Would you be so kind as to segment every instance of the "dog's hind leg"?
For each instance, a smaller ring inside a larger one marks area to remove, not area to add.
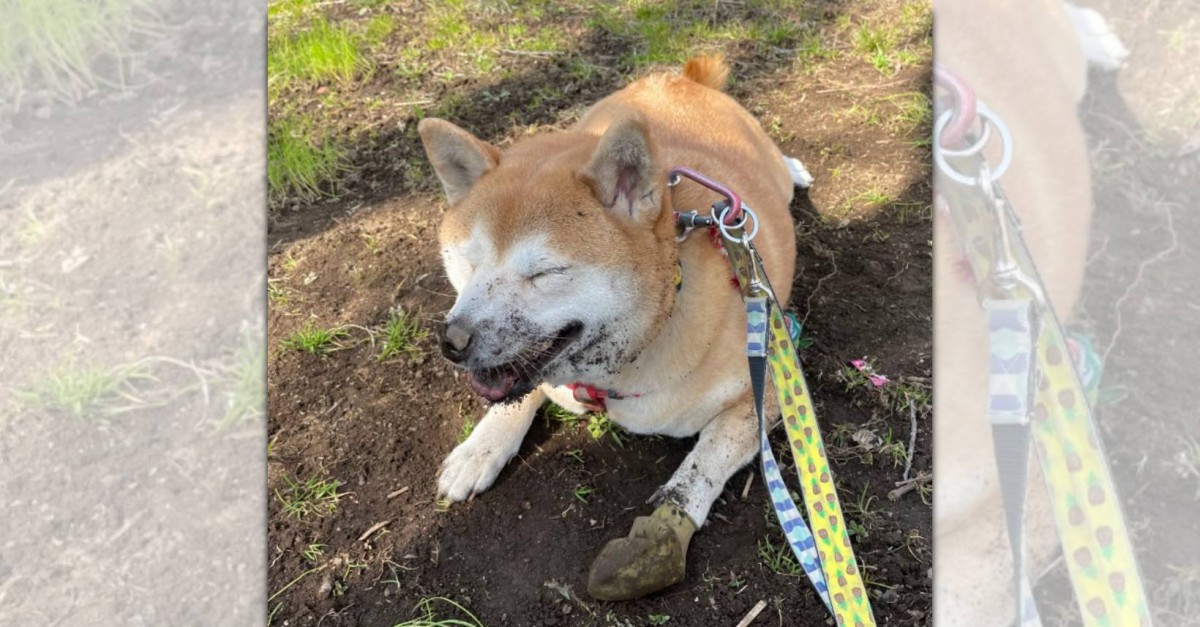
[[[753,458],[758,449],[757,424],[748,398],[720,414],[703,429],[696,445],[668,482],[657,494],[659,506],[651,516],[636,518],[629,536],[609,542],[594,561],[589,576],[589,594],[603,600],[622,600],[640,597],[681,581],[684,577],[687,547],[696,528],[703,525],[712,506],[730,477]]]
[[[468,438],[454,449],[445,459],[438,482],[438,494],[453,502],[463,501],[488,489],[511,458],[517,453],[538,409],[546,398],[544,392],[538,387],[520,400],[491,406],[482,420],[474,429]]]

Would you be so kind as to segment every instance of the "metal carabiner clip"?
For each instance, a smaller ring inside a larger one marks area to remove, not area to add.
[[[990,272],[990,286],[996,296],[1003,298],[1012,298],[1023,286],[1037,305],[1042,306],[1047,303],[1044,291],[1037,279],[1026,274],[1021,268],[1015,253],[1017,240],[1021,228],[1019,220],[1008,201],[997,188],[993,177],[986,163],[980,166],[979,185],[990,206],[990,213],[993,224],[993,262]],[[988,298],[987,290],[981,290],[981,298]]]

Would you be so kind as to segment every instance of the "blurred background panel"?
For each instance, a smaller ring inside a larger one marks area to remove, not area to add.
[[[1190,208],[1198,191],[1195,173],[1200,126],[1195,95],[1200,79],[1191,65],[1200,8],[1189,2],[1124,3],[1112,1],[1007,3],[940,0],[935,4],[937,62],[955,75],[1012,131],[1012,166],[999,182],[1017,214],[1049,298],[1072,336],[1073,353],[1091,393],[1101,448],[1105,451],[1141,571],[1153,625],[1194,625],[1199,588],[1197,439],[1200,431],[1193,412],[1192,381],[1200,330],[1196,244],[1200,225]],[[936,176],[935,189],[940,208],[936,242],[935,370],[937,375],[936,607],[939,624],[1006,625],[1013,615],[1011,567],[986,410],[987,345],[978,289],[967,269],[972,245],[958,240],[951,224],[963,186],[946,176]],[[1026,518],[1027,568],[1044,625],[1090,625],[1115,614],[1073,593],[1068,571],[1082,563],[1077,553],[1062,554],[1042,474],[1031,474]],[[1001,161],[1000,141],[994,136],[984,155],[993,167]],[[1123,587],[1109,581],[1107,603],[1117,603]],[[947,112],[957,109],[948,89],[938,91]]]
[[[0,514],[5,532],[0,545],[0,623],[15,625],[261,625],[265,619],[265,355],[264,350],[265,6],[233,1],[191,3],[168,0],[6,0],[0,4],[0,348]]]

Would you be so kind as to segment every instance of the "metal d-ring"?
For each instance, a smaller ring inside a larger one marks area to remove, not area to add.
[[[755,237],[759,229],[759,220],[755,212],[748,206],[742,205],[741,210],[742,212],[741,219],[737,224],[729,225],[725,225],[725,218],[728,212],[732,210],[732,205],[728,205],[722,210],[719,216],[714,216],[718,227],[725,238],[729,240],[738,240],[730,232],[731,229],[742,229],[743,233],[744,241],[749,242]],[[753,221],[753,228],[747,235],[743,228],[752,217]]]
[[[988,125],[995,127],[1001,138],[1002,144],[1002,154],[1000,163],[990,177],[992,181],[997,180],[1006,172],[1012,161],[1013,143],[1011,134],[1004,121],[981,102],[977,103],[977,115],[985,129],[982,140],[964,150],[954,151],[945,150],[940,147],[940,135],[950,120],[952,112],[948,111],[937,120],[934,131],[934,158],[939,169],[952,180],[963,185],[974,186],[980,183],[980,178],[967,176],[954,169],[947,161],[946,156],[964,156],[982,151],[984,142],[989,138]]]
[[[956,150],[943,147],[940,148],[943,155],[956,158],[969,157],[981,152],[987,145],[991,138],[991,132],[992,126],[985,121],[982,126],[982,133],[979,139],[965,148]],[[954,113],[953,111],[945,111],[939,119],[938,124],[938,128],[944,128],[948,124],[949,120],[943,120],[943,118],[952,117]]]

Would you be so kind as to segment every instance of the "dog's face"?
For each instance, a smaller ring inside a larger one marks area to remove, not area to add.
[[[450,205],[438,233],[447,276],[459,295],[447,317],[441,340],[446,357],[470,372],[473,390],[493,402],[521,397],[540,383],[600,382],[636,357],[654,336],[673,305],[676,250],[670,209],[665,206],[661,171],[655,167],[643,128],[636,119],[615,125],[601,138],[562,133],[527,140],[503,154],[446,121],[424,120],[419,129],[428,154],[444,186]]]

